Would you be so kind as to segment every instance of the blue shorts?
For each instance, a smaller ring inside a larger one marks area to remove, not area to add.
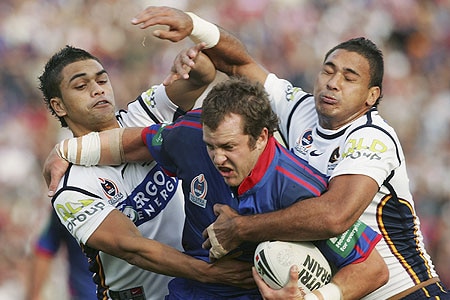
[[[220,291],[220,286],[211,284],[212,289],[208,291],[204,289],[204,284],[198,284],[195,282],[185,279],[180,278],[176,278],[172,280],[168,283],[169,295],[165,296],[165,300],[212,300],[210,299],[219,300],[262,300],[262,297],[259,293],[257,289],[248,290],[243,291],[242,289],[236,288],[237,291],[242,291],[235,296],[228,296],[216,293],[213,291],[213,287],[217,286]]]

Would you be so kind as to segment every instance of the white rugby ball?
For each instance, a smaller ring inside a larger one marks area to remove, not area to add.
[[[331,267],[319,249],[313,244],[309,242],[294,242],[272,241],[267,241],[259,244],[255,252],[254,259],[254,264],[257,271],[264,281],[273,289],[279,289],[286,285],[289,280],[289,270],[292,265],[296,264],[299,269],[298,285],[306,293],[319,288],[331,281],[332,274]]]

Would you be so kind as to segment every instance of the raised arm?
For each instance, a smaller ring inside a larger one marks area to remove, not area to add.
[[[186,13],[175,8],[165,7],[149,6],[132,20],[132,24],[139,25],[141,29],[156,25],[167,25],[168,29],[158,29],[153,31],[153,35],[159,38],[176,42],[181,40],[188,36],[196,43],[205,42],[205,47],[204,52],[210,57],[217,69],[228,75],[235,75],[244,76],[264,84],[268,72],[253,59],[248,52],[244,44],[231,33],[191,13]],[[177,73],[183,77],[186,75],[183,65],[189,66],[193,64],[192,57],[187,57],[176,67]]]

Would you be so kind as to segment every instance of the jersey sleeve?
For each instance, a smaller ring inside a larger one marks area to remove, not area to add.
[[[278,78],[275,74],[269,74],[264,85],[265,88],[269,95],[271,106],[275,113],[279,116],[280,122],[279,129],[286,143],[293,145],[293,141],[298,137],[290,135],[290,128],[295,125],[291,122],[298,122],[302,120],[307,120],[316,115],[313,98],[312,94],[305,92],[299,87],[295,87],[287,80]]]
[[[381,239],[381,235],[362,222],[358,220],[347,231],[340,235],[326,240],[314,241],[315,244],[330,263],[339,269],[349,264],[358,263],[364,261],[370,254],[380,240]]]
[[[145,144],[155,160],[166,173],[170,176],[176,176],[176,167],[168,154],[169,152],[164,150],[164,136],[163,134],[166,128],[170,124],[155,124],[143,129],[141,135],[142,139]]]
[[[117,117],[120,124],[124,127],[142,127],[163,122],[171,122],[184,113],[180,108],[169,99],[164,85],[160,84],[161,85],[155,85],[143,93],[134,101],[128,104],[127,110],[122,110],[118,112]]]
[[[348,174],[357,174],[366,175],[372,178],[381,186],[384,180],[389,176],[392,171],[400,165],[402,158],[400,154],[399,144],[395,140],[387,131],[374,126],[366,126],[353,131],[345,141],[342,154],[342,161],[336,167],[330,177],[335,177],[339,175]]]
[[[111,211],[116,208],[103,199],[80,189],[63,189],[56,197],[53,202],[54,209],[61,222],[66,228],[75,238],[80,243],[85,244],[89,238]]]

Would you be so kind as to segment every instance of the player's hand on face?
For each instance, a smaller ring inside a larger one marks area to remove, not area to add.
[[[131,22],[135,25],[139,25],[140,29],[144,29],[156,25],[164,25],[168,26],[168,29],[158,29],[153,31],[153,35],[161,39],[166,39],[175,42],[179,41],[190,35],[193,29],[193,23],[191,17],[182,11],[174,8],[159,6],[149,6],[133,18]]]
[[[264,299],[269,300],[300,300],[304,299],[305,293],[299,288],[297,284],[298,278],[298,267],[294,265],[290,268],[289,277],[289,282],[282,288],[278,290],[273,289],[267,285],[259,275],[254,266],[252,269],[253,277]]]
[[[58,155],[56,151],[56,146],[50,153],[46,160],[44,164],[43,171],[43,175],[45,179],[48,186],[48,196],[51,197],[53,196],[61,179],[64,175],[69,165],[69,163]]]
[[[189,79],[189,73],[194,65],[196,59],[199,54],[205,47],[205,43],[200,43],[194,46],[183,50],[175,57],[170,73],[163,82],[164,85],[167,86],[179,79]]]
[[[209,226],[203,233],[203,237],[207,240],[201,245],[205,249],[210,249],[210,259],[212,260],[221,258],[232,250],[238,247],[242,242],[237,235],[238,231],[238,227],[236,223],[237,218],[241,216],[237,212],[227,205],[215,204],[214,207],[214,212],[217,216],[216,221]]]

